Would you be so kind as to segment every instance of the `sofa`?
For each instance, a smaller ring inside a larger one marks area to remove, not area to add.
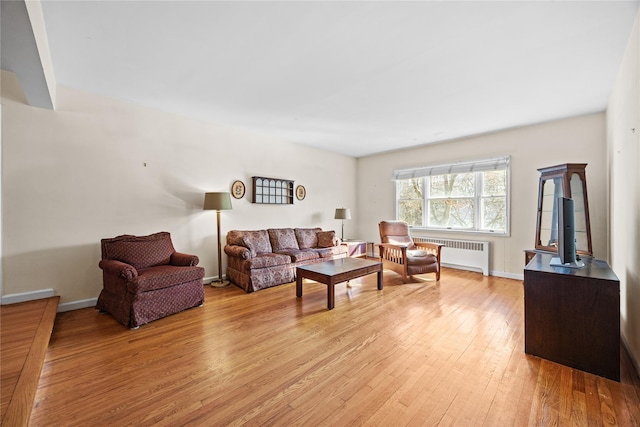
[[[203,304],[204,300],[204,291],[203,286],[204,268],[196,266],[199,261],[198,256],[175,252],[169,232],[161,232],[145,236],[124,235],[101,240],[102,258],[99,265],[103,272],[103,287],[95,307],[101,311],[109,313],[119,322],[125,326],[133,329],[152,321]]]
[[[248,293],[290,282],[295,280],[296,267],[321,262],[347,257],[347,247],[341,244],[334,231],[324,231],[320,228],[278,228],[272,229],[250,231],[232,230],[227,233],[226,243],[224,251],[228,257],[227,278]]]

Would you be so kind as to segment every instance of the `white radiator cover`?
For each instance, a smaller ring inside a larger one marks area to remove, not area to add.
[[[448,267],[466,269],[481,270],[484,276],[489,276],[489,258],[490,242],[484,241],[479,241],[457,240],[442,238],[436,238],[420,236],[411,236],[415,242],[427,242],[445,244],[441,251],[441,265]]]

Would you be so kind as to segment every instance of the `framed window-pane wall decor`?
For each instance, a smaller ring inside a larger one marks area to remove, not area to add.
[[[293,204],[293,199],[294,181],[290,180],[264,177],[252,177],[253,185],[253,195],[252,202],[258,204]]]

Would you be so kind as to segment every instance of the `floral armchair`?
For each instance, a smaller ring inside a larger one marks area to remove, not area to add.
[[[195,306],[201,306],[204,301],[204,291],[203,286],[204,268],[197,266],[199,260],[197,256],[175,252],[169,232],[160,232],[147,236],[124,235],[101,240],[102,260],[98,263],[103,272],[103,288],[97,301],[96,308],[113,316],[117,321],[130,328],[135,329],[141,325]]]

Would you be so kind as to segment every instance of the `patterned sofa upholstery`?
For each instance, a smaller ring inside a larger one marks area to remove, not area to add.
[[[347,257],[347,247],[341,244],[334,231],[324,231],[320,228],[279,228],[265,230],[247,231],[233,230],[228,232],[226,244],[224,250],[228,257],[227,278],[249,293],[258,290],[291,282],[295,280],[295,271],[297,266]]]
[[[146,236],[125,235],[101,240],[102,260],[98,263],[103,272],[103,288],[97,301],[96,308],[111,315],[119,322],[132,329],[158,319],[204,303],[204,291],[203,286],[204,268],[197,266],[199,260],[197,256],[176,252],[173,246],[168,232],[161,232]]]

